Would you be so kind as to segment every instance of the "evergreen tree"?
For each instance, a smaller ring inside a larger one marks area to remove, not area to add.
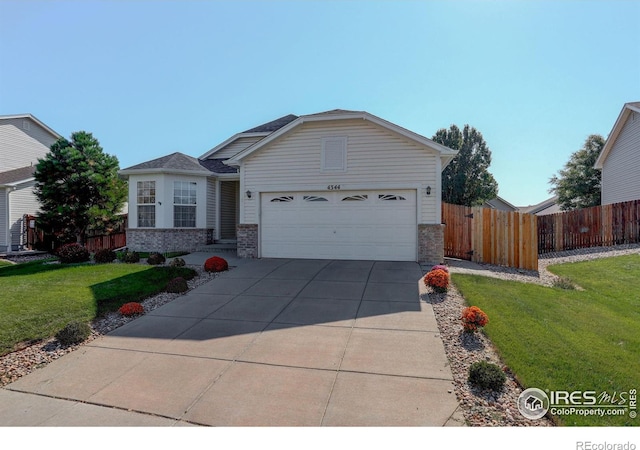
[[[75,236],[76,242],[84,244],[86,233],[89,228],[102,231],[110,226],[123,206],[127,196],[126,182],[118,178],[119,163],[116,157],[104,153],[98,141],[89,133],[82,131],[71,134],[71,141],[62,138],[54,143],[45,158],[38,160],[35,175],[36,182],[35,193],[41,205],[40,220],[56,231]]]

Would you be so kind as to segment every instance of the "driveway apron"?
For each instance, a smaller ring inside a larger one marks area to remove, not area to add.
[[[400,262],[264,259],[248,261],[161,307],[89,343],[0,390],[0,426],[162,426],[185,425],[226,426],[445,426],[461,424],[451,373],[431,305],[420,299],[421,271],[418,263]]]

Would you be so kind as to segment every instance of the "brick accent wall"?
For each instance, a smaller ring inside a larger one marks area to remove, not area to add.
[[[128,228],[126,231],[127,247],[134,251],[164,252],[175,251],[194,251],[200,246],[207,244],[207,236],[210,231],[206,229],[146,229]]]
[[[438,224],[418,224],[418,261],[422,263],[436,264],[440,264],[444,262],[444,225]]]
[[[237,256],[243,258],[258,258],[258,224],[237,224]]]

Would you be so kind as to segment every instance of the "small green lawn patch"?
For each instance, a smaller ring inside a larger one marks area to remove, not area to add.
[[[503,359],[525,387],[536,387],[544,390],[587,391],[606,392],[610,395],[640,388],[640,282],[640,255],[625,256],[549,267],[552,272],[582,287],[584,291],[553,288],[470,275],[452,274],[453,281],[469,304],[478,306],[488,314],[490,321],[484,330],[498,349]],[[606,426],[639,425],[638,418],[633,419],[628,416],[589,416],[571,415],[559,417],[559,422],[568,425],[591,426],[595,425]]]
[[[0,268],[0,292],[4,293],[0,300],[0,355],[5,354],[13,349],[20,342],[37,340],[50,337],[71,321],[90,321],[105,312],[115,310],[124,303],[131,301],[140,301],[163,290],[168,281],[179,276],[189,279],[195,277],[195,271],[185,268],[163,267],[135,264],[73,264],[69,265],[55,264],[45,261],[37,261],[29,263],[13,265]]]
[[[7,266],[9,266],[14,265],[10,262],[5,260],[0,259],[0,268]]]

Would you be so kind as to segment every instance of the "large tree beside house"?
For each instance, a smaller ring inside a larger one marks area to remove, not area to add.
[[[116,157],[105,153],[97,140],[91,133],[80,131],[72,134],[70,140],[63,138],[58,140],[51,146],[50,151],[44,158],[38,160],[35,175],[36,183],[35,192],[41,204],[40,220],[52,229],[63,233],[68,237],[73,236],[76,242],[83,244],[87,230],[92,229],[97,231],[108,230],[123,206],[127,196],[126,183],[118,177],[119,163]]]
[[[488,170],[491,163],[491,152],[481,133],[467,124],[461,129],[455,125],[451,125],[449,129],[441,129],[437,131],[432,140],[449,148],[458,151],[457,155],[442,173],[442,201],[453,204],[468,206],[477,206],[496,197],[498,192],[498,185],[492,174]]]
[[[553,187],[548,191],[557,196],[561,210],[570,210],[600,205],[601,201],[601,171],[594,166],[606,141],[601,135],[593,134],[586,139],[583,147],[572,154],[562,170],[551,178],[549,182]]]

